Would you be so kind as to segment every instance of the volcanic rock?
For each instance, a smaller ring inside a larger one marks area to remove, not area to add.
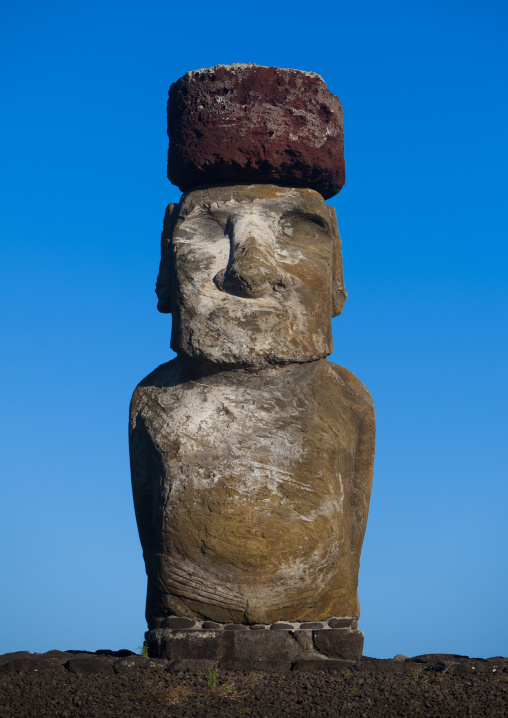
[[[317,190],[326,200],[338,193],[345,183],[343,112],[339,98],[329,91],[323,79],[317,73],[248,64],[235,64],[230,66],[222,65],[187,73],[170,87],[168,105],[168,179],[184,192],[202,185],[222,183],[269,183],[292,187],[304,187]]]

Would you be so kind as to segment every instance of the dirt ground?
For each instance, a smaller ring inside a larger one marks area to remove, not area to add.
[[[376,718],[380,716],[451,718],[506,718],[508,714],[508,659],[499,657],[485,660],[454,656],[433,655],[394,660],[380,660],[363,658],[360,662],[333,666],[279,666],[278,670],[227,671],[219,665],[210,663],[201,670],[178,670],[178,664],[136,656],[129,651],[88,653],[52,651],[42,655],[21,653],[0,655],[0,717],[5,718],[128,718],[191,717],[216,718],[262,718],[277,716]]]

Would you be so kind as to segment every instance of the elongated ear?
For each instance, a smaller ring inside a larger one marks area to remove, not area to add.
[[[342,253],[342,246],[335,209],[332,207],[328,207],[330,219],[330,224],[333,236],[332,294],[332,302],[333,316],[337,316],[341,314],[347,297],[347,294],[344,283]]]
[[[172,313],[172,254],[171,247],[173,231],[179,211],[179,204],[170,203],[166,209],[161,237],[161,257],[158,276],[156,284],[156,292],[158,299],[157,309],[162,313]]]

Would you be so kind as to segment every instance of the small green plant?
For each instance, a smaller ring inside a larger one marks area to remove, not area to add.
[[[356,687],[354,687],[349,690],[349,694],[351,694],[352,695],[357,693],[359,689]]]
[[[205,683],[205,688],[209,690],[216,688],[218,684],[219,680],[219,674],[220,674],[218,662],[217,660],[215,663],[210,665],[207,671],[204,675]]]
[[[220,677],[219,658],[217,658],[215,662],[209,665],[207,672],[203,674],[204,682],[204,690],[200,695],[201,699],[206,698],[212,700],[220,698],[232,698],[237,691],[237,690],[234,684],[220,683]]]
[[[147,657],[149,657],[148,648],[148,644],[145,640],[142,644],[138,645],[137,649],[138,649],[140,655]]]
[[[351,671],[349,669],[345,669],[345,670],[339,673],[339,677],[342,678],[351,677],[352,675]]]
[[[238,716],[240,716],[249,715],[251,712],[249,708],[243,707],[245,708],[240,708],[238,712]]]
[[[421,675],[424,670],[425,670],[425,666],[420,667],[422,668],[415,668],[404,681],[406,683],[418,682],[418,680],[422,677]]]

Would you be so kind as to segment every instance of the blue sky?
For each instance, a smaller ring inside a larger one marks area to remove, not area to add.
[[[378,446],[370,515],[362,558],[359,587],[366,654],[381,657],[444,651],[482,657],[507,654],[508,634],[506,411],[507,109],[506,4],[499,2],[323,2],[192,2],[56,2],[7,4],[2,16],[0,149],[3,183],[0,210],[2,337],[0,557],[0,650],[136,648],[144,635],[145,576],[131,498],[126,423],[130,396],[139,379],[169,358],[170,318],[157,313],[154,288],[164,207],[180,195],[166,180],[165,104],[169,85],[187,71],[220,63],[246,62],[317,71],[341,99],[345,116],[346,187],[330,203],[336,206],[343,243],[345,276],[349,297],[342,316],[334,320],[334,361],[351,369],[371,389],[377,412]]]

